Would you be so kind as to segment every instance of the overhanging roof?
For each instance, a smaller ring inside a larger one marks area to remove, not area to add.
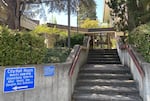
[[[87,34],[94,33],[109,32],[115,32],[115,29],[113,28],[93,28],[89,29],[83,28],[78,28],[78,31],[81,33]],[[55,24],[51,23],[47,23],[47,26],[50,27],[55,27],[61,29],[67,30],[68,28],[69,27],[65,25]],[[70,30],[73,32],[77,32],[77,27],[70,27]]]

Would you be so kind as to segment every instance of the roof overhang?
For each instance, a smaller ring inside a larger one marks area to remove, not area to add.
[[[112,32],[115,32],[115,29],[113,28],[93,28],[89,29],[83,28],[78,27],[80,28],[74,27],[70,27],[70,30],[73,32],[77,32],[78,29],[79,33],[87,34],[98,33]],[[68,28],[68,26],[64,25],[57,24],[47,23],[47,26],[50,27],[55,27],[61,29],[67,30]]]

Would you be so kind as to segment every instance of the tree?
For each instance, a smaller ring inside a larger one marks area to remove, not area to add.
[[[127,11],[128,17],[128,30],[131,31],[138,26],[139,20],[138,21],[139,16],[138,18],[138,12],[139,12],[137,4],[137,0],[127,0],[126,4],[127,2],[127,6],[128,12]]]
[[[26,8],[27,10],[27,6],[29,10],[30,8],[30,4],[41,4],[45,3],[49,8],[49,11],[59,11],[59,12],[63,11],[67,11],[67,6],[66,6],[68,1],[66,0],[0,0],[0,1],[4,1],[3,4],[5,3],[6,5],[6,11],[8,12],[8,16],[7,23],[9,27],[10,28],[15,29],[19,28],[19,23],[20,17],[23,13]],[[80,2],[77,0],[71,0],[71,12],[74,13],[76,12],[76,4]],[[91,1],[95,1],[93,0],[80,0],[81,4],[82,2],[84,6],[89,8],[92,9],[91,2]]]
[[[84,2],[81,2],[79,6],[80,10],[79,11],[79,19],[81,20],[85,20],[87,18],[91,18],[89,19],[96,20],[97,19],[96,12],[96,5],[95,1],[91,0],[87,0],[91,5],[91,7],[86,6],[85,7]]]
[[[85,19],[81,25],[81,28],[98,28],[99,27],[99,23],[98,20],[90,20],[88,17],[86,20]]]
[[[88,18],[93,19],[91,20],[96,20],[97,19],[96,12],[96,2],[92,0],[87,0],[91,5],[91,7],[88,7],[84,5],[84,2],[81,2],[79,5],[79,14],[77,15],[78,17],[79,26],[81,23],[84,23],[82,22]]]
[[[3,5],[8,13],[7,12],[8,16],[7,14],[8,19],[7,17],[7,23],[10,28],[14,29],[15,28],[19,28],[16,26],[20,26],[17,24],[19,24],[19,20],[15,20],[18,19],[19,19],[19,15],[20,3],[22,1],[18,0],[7,0],[3,1],[5,0],[1,1],[3,0],[0,1],[4,4]]]
[[[116,29],[116,30],[120,31],[124,31],[124,33],[127,29],[127,23],[128,25],[127,20],[127,13],[126,4],[126,0],[110,0],[110,2],[107,2],[108,6],[112,9],[111,14],[112,18],[114,21],[114,25]]]
[[[6,8],[3,2],[1,0],[0,3],[0,14],[1,12],[0,16],[1,14],[0,19],[0,24],[3,24],[7,22],[5,22],[7,18],[7,16],[6,18],[7,12],[6,13],[5,9]]]
[[[108,2],[108,6],[112,9],[111,15],[115,23],[116,27],[116,29],[121,30],[119,31],[124,31],[126,30],[131,31],[138,26],[142,24],[144,24],[150,21],[150,1],[148,0],[111,0]]]
[[[150,21],[150,1],[148,0],[139,0],[138,4],[137,5],[139,9],[137,10],[141,12],[136,12],[138,13],[140,22],[138,23],[143,24],[144,24]]]

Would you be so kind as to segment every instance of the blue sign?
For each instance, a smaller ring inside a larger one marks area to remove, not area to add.
[[[4,93],[19,91],[33,89],[35,85],[35,67],[23,67],[19,68],[6,68],[4,71],[4,85],[3,87]]]
[[[45,66],[44,69],[44,76],[54,76],[55,72],[55,66]]]

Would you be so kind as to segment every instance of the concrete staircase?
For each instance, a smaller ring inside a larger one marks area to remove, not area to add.
[[[98,49],[96,50],[91,50],[89,51],[88,64],[121,64],[118,54],[116,49],[100,49],[102,50]]]
[[[85,65],[81,68],[80,69],[77,81],[74,92],[73,97],[73,101],[142,101],[141,97],[139,96],[139,92],[137,88],[137,86],[131,75],[129,68],[123,66],[120,61],[116,50],[110,50],[104,49],[106,50],[90,50],[88,60],[86,65]]]

